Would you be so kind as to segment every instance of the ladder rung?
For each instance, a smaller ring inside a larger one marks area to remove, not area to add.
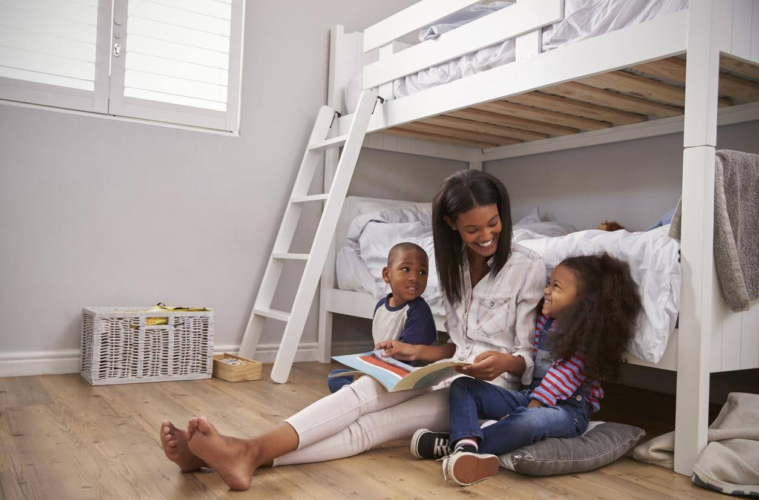
[[[347,139],[347,135],[342,135],[329,139],[311,144],[307,147],[311,151],[322,151],[334,148],[338,148],[345,144]]]
[[[274,252],[271,256],[275,259],[290,260],[308,260],[309,254],[284,253],[280,252]]]
[[[290,313],[285,312],[271,309],[258,309],[254,308],[252,313],[262,316],[273,319],[279,320],[285,322],[289,321]]]
[[[323,201],[327,200],[329,195],[326,193],[322,194],[303,196],[294,196],[290,199],[291,203],[305,203],[310,202]]]

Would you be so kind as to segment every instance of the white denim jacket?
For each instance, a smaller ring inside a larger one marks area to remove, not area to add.
[[[546,282],[546,269],[542,258],[533,251],[514,243],[510,257],[499,273],[494,277],[488,273],[473,289],[465,250],[462,275],[464,288],[461,302],[453,306],[445,300],[446,318],[446,327],[451,340],[457,347],[453,359],[463,361],[474,362],[475,357],[484,351],[497,351],[523,357],[527,367],[521,378],[506,372],[491,382],[507,389],[520,389],[522,384],[529,385],[532,381],[534,348],[533,344],[538,305]],[[492,257],[487,264],[492,266]]]

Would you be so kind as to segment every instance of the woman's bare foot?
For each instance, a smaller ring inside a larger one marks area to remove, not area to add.
[[[257,466],[258,454],[256,448],[248,441],[219,434],[215,427],[210,423],[206,417],[198,417],[190,420],[188,424],[188,444],[191,451],[217,472],[222,479],[232,490],[247,490],[251,483],[253,474]]]
[[[164,421],[161,426],[160,433],[160,439],[165,455],[179,466],[182,472],[190,472],[198,469],[201,467],[208,467],[206,463],[192,452],[188,446],[188,442],[185,431],[178,429],[169,421]]]

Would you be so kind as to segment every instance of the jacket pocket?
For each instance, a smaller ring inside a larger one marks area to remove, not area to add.
[[[478,299],[478,327],[479,331],[484,337],[491,338],[495,337],[504,333],[508,330],[509,318],[509,298],[497,297],[482,297]]]

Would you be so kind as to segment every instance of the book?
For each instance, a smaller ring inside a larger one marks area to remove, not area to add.
[[[423,367],[416,368],[390,357],[383,356],[383,350],[377,350],[358,354],[332,357],[334,360],[354,369],[354,371],[336,374],[329,377],[347,376],[361,374],[371,376],[392,392],[433,386],[449,378],[459,374],[451,367],[468,365],[472,363],[455,361],[450,359],[441,360]]]

